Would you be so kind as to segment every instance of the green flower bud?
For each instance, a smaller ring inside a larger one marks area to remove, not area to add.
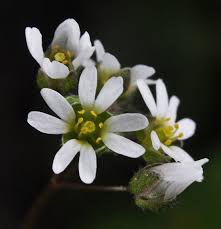
[[[150,170],[151,167],[145,167],[141,169],[131,178],[129,185],[129,190],[134,196],[135,204],[139,207],[143,209],[148,209],[152,211],[157,211],[161,208],[167,204],[164,200],[164,196],[162,192],[161,194],[157,188],[159,184],[160,180],[158,176],[152,172]]]

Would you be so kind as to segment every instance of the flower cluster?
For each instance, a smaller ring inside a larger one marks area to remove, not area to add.
[[[39,131],[48,134],[55,134],[62,135],[62,146],[55,155],[52,167],[54,173],[59,174],[65,170],[79,152],[79,159],[78,166],[80,179],[85,183],[89,184],[93,182],[96,176],[97,164],[97,156],[110,152],[133,158],[141,157],[148,165],[140,170],[131,178],[129,185],[130,192],[134,194],[136,203],[139,207],[152,209],[161,206],[172,200],[191,184],[195,181],[199,182],[203,181],[203,174],[202,165],[206,163],[208,159],[194,161],[190,155],[182,149],[182,142],[186,139],[192,137],[197,126],[193,120],[186,118],[176,121],[177,109],[180,102],[175,95],[169,99],[165,83],[160,79],[149,79],[155,72],[154,68],[144,65],[136,65],[132,67],[122,67],[117,58],[105,50],[101,42],[97,39],[92,46],[89,35],[86,31],[81,37],[79,25],[74,19],[67,19],[57,27],[52,42],[44,53],[43,49],[41,32],[36,28],[27,27],[25,32],[28,49],[33,57],[38,63],[40,67],[37,76],[37,82],[44,100],[49,107],[59,118],[37,111],[33,111],[28,114],[28,123]],[[135,113],[137,104],[132,98],[136,93],[140,94],[147,107],[143,114]],[[125,104],[131,104],[127,108],[131,113],[124,113]],[[156,90],[156,99],[153,97],[151,86]]]

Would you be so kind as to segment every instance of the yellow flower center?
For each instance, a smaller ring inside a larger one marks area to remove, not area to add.
[[[79,135],[81,136],[83,134],[89,134],[95,131],[96,129],[95,123],[91,121],[85,121],[87,122],[83,123],[82,127],[81,127]]]
[[[72,52],[68,50],[63,49],[58,45],[54,45],[51,49],[51,51],[48,57],[49,57],[50,60],[55,60],[66,65],[67,65],[72,62],[72,61],[74,57],[74,56],[73,52]]]
[[[100,121],[96,112],[92,110],[90,111],[86,111],[83,109],[78,111],[77,112],[77,121],[75,124],[74,128],[75,132],[78,136],[79,139],[82,139],[91,141],[97,144],[100,144],[102,140],[101,135],[100,137],[101,132],[101,128],[102,129],[104,125],[103,122]]]
[[[65,54],[63,52],[59,52],[54,55],[54,59],[57,61],[62,62],[66,59]]]
[[[179,125],[180,124],[176,123],[173,125],[167,125],[167,121],[168,123],[169,119],[164,119],[162,120],[156,120],[156,121],[158,124],[155,130],[161,142],[168,146],[169,146],[176,141],[180,139],[179,138],[183,137],[183,133],[176,134],[179,129]]]

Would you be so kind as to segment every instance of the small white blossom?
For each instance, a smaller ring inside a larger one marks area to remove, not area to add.
[[[73,19],[67,19],[58,26],[55,32],[53,40],[50,47],[52,56],[49,57],[45,56],[42,45],[42,36],[40,32],[37,28],[33,27],[26,27],[25,32],[27,45],[30,52],[33,57],[39,64],[43,72],[47,74],[50,78],[55,79],[59,79],[67,77],[69,74],[70,70],[68,66],[72,64],[76,70],[80,66],[87,66],[90,62],[90,58],[94,51],[94,47],[92,47],[89,34],[86,31],[80,38],[80,29],[78,23]]]
[[[94,43],[96,55],[97,62],[99,62],[99,66],[102,71],[112,73],[116,73],[120,71],[121,69],[121,65],[117,58],[113,55],[105,51],[104,47],[100,40],[96,40]],[[123,68],[122,70],[126,69],[130,70],[130,83],[129,88],[131,89],[135,87],[136,87],[136,81],[140,79],[144,79],[149,84],[153,83],[153,81],[148,79],[151,76],[155,73],[155,68],[151,67],[139,64],[141,65],[135,65],[134,67],[130,68]]]
[[[177,115],[177,111],[180,101],[176,96],[172,96],[169,101],[166,87],[163,81],[160,79],[156,81],[156,102],[147,84],[144,80],[138,80],[137,83],[138,88],[143,98],[143,99],[151,114],[151,116],[156,120],[154,120],[156,127],[155,131],[151,133],[151,138],[153,147],[158,150],[160,146],[160,141],[167,145],[171,145],[174,141],[179,140],[184,140],[191,137],[195,133],[196,125],[194,121],[188,118],[185,118],[181,120],[177,121],[176,120]]]
[[[123,81],[122,77],[113,77],[108,80],[96,97],[97,81],[97,71],[95,67],[91,66],[84,69],[81,75],[79,83],[78,91],[81,107],[75,110],[73,108],[64,97],[57,92],[51,89],[42,89],[41,94],[43,98],[52,111],[58,115],[60,119],[44,113],[33,111],[28,114],[28,123],[41,132],[49,134],[65,134],[69,133],[73,134],[73,137],[69,138],[57,153],[54,159],[53,166],[53,171],[57,174],[65,170],[65,169],[73,159],[78,152],[80,152],[79,163],[79,172],[81,180],[86,183],[92,183],[95,178],[97,166],[95,149],[104,145],[109,149],[119,154],[133,158],[139,157],[146,151],[142,146],[118,134],[121,132],[128,132],[140,130],[146,128],[148,124],[148,121],[146,117],[137,113],[127,113],[105,118],[102,115],[117,99],[123,93]]]
[[[169,148],[164,145],[164,150],[169,156],[173,158],[176,162],[168,163],[154,167],[150,170],[155,173],[159,176],[159,180],[158,184],[155,188],[155,191],[164,194],[164,200],[169,201],[174,199],[189,186],[194,182],[201,182],[203,179],[203,171],[202,166],[209,161],[207,158],[202,159],[195,162],[189,154],[179,147],[173,146]]]

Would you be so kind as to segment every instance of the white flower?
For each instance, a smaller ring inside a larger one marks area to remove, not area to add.
[[[79,167],[79,172],[81,180],[86,183],[92,183],[95,178],[97,165],[95,149],[104,145],[113,151],[119,154],[134,158],[138,157],[144,154],[145,150],[142,146],[118,134],[118,132],[127,132],[140,130],[146,128],[148,124],[148,121],[146,117],[140,114],[134,113],[128,113],[114,116],[107,118],[104,113],[117,99],[123,91],[123,81],[122,77],[112,77],[107,81],[95,99],[97,84],[97,72],[96,67],[92,66],[84,69],[80,78],[78,90],[81,107],[74,110],[64,97],[54,90],[48,89],[42,89],[41,94],[47,104],[60,118],[60,119],[44,113],[34,111],[29,113],[28,118],[28,123],[41,132],[49,134],[71,134],[71,136],[56,154],[53,164],[53,171],[57,174],[65,170],[65,169],[80,150]]]
[[[119,72],[121,70],[121,66],[117,58],[113,55],[107,52],[105,52],[105,50],[100,40],[95,40],[94,42],[96,57],[98,64],[99,62],[99,67],[101,71],[107,72],[110,73],[110,74]]]
[[[206,158],[196,161],[195,162],[189,154],[179,147],[173,146],[169,148],[165,146],[164,147],[165,152],[177,162],[166,163],[162,165],[156,166],[150,170],[155,173],[159,176],[159,180],[158,184],[155,188],[155,192],[156,191],[160,193],[164,193],[164,200],[167,201],[173,200],[178,195],[182,192],[195,181],[200,182],[203,180],[203,171],[202,166],[210,160]]]
[[[144,80],[138,80],[137,83],[138,88],[142,96],[144,101],[150,112],[152,117],[154,118],[155,132],[151,132],[151,138],[153,147],[157,150],[160,147],[159,142],[162,142],[167,145],[171,145],[174,141],[179,140],[184,140],[191,137],[195,133],[196,125],[194,121],[188,118],[185,118],[176,122],[177,113],[177,109],[179,105],[180,101],[176,96],[172,96],[169,100],[165,84],[164,85],[163,81],[160,79],[156,81],[156,102],[149,88]]]
[[[107,52],[105,52],[105,50],[100,40],[96,40],[94,43],[96,55],[97,62],[101,63],[100,64],[99,66],[102,71],[112,73],[116,73],[120,71],[121,70],[121,66],[117,58],[113,55]],[[151,76],[155,73],[155,72],[154,68],[144,65],[135,65],[134,67],[130,68],[125,68],[122,70],[126,69],[130,70],[130,83],[129,88],[131,89],[135,87],[136,87],[136,81],[140,79],[145,79],[148,84],[152,84],[154,82],[151,80],[146,80]]]
[[[80,29],[78,23],[73,19],[67,19],[58,26],[55,32],[53,40],[51,44],[50,51],[48,58],[45,56],[42,45],[42,36],[40,32],[37,28],[26,27],[25,32],[27,45],[30,52],[33,57],[38,63],[42,69],[50,78],[55,79],[59,79],[67,77],[70,71],[68,65],[72,64],[76,70],[80,65],[84,66],[88,64],[90,60],[89,60],[94,51],[94,47],[92,47],[90,39],[88,32],[85,32],[80,38]]]

